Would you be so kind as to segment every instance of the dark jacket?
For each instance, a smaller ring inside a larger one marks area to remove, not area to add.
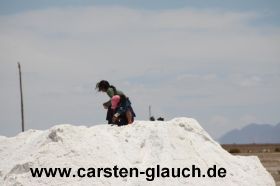
[[[131,106],[130,100],[126,97],[127,96],[122,95],[121,94],[120,99],[121,97],[120,102],[118,106],[115,110],[111,110],[113,111],[113,115],[112,118],[114,115],[118,116],[118,117],[117,121],[113,124],[116,124],[120,126],[121,125],[127,125],[128,123],[127,117],[126,116],[126,112],[129,110],[131,112],[132,116],[132,120],[134,120],[135,115],[136,116],[134,112],[132,107]]]

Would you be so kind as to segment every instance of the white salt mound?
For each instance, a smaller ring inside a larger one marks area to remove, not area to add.
[[[167,122],[158,121],[153,122],[147,121],[137,121],[131,125],[120,127],[105,124],[91,127],[66,125],[58,125],[48,130],[43,131],[35,130],[29,130],[14,137],[9,138],[0,136],[0,185],[32,186],[51,185],[97,185],[129,185],[133,186],[138,185],[164,185],[168,186],[189,185],[196,186],[200,185],[253,186],[270,186],[275,185],[273,178],[264,168],[257,157],[249,157],[233,156],[226,151],[206,133],[196,120],[189,118],[176,118]],[[193,165],[200,168],[202,173],[206,173],[207,169],[216,165],[218,169],[222,167],[226,169],[226,176],[223,178],[219,177],[211,178],[207,176],[193,178],[189,177],[171,178],[155,177],[153,181],[147,181],[145,174],[141,175],[137,178],[123,177],[114,178],[100,177],[85,177],[83,178],[70,176],[69,178],[58,176],[54,178],[44,176],[35,178],[31,176],[30,168],[72,168],[73,175],[81,167],[86,168],[112,168],[116,165],[120,168],[124,167],[129,168],[137,168],[141,171],[145,171],[146,168],[159,166],[170,168],[181,168],[190,167]]]

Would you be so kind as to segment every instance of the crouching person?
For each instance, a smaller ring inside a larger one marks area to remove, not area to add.
[[[130,104],[127,103],[127,98],[123,95],[116,95],[112,97],[111,102],[111,109],[113,110],[113,114],[112,119],[113,124],[117,124],[118,126],[125,125],[133,123],[135,115],[135,114]]]

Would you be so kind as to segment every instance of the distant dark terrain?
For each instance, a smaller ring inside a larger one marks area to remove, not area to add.
[[[266,169],[273,177],[276,183],[276,186],[280,186],[280,144],[223,144],[222,147],[229,152],[230,152],[234,155],[241,156],[257,156],[260,160],[263,165]]]
[[[234,144],[234,143],[238,144],[242,144],[259,143],[259,144],[264,143],[280,143],[280,123],[276,125],[262,124],[251,124],[241,129],[235,129],[227,133],[217,140],[222,144]]]

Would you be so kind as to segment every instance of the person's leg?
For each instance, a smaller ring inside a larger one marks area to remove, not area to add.
[[[133,116],[129,108],[126,112],[126,116],[128,123],[129,124],[133,123]]]
[[[113,119],[113,111],[110,106],[107,110],[107,114],[106,119],[108,122],[108,124],[113,124],[112,117]]]

